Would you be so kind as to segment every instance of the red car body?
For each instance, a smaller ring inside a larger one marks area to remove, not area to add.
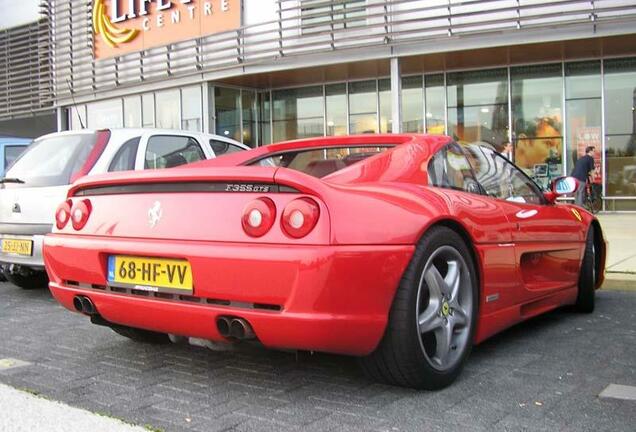
[[[80,231],[69,224],[45,237],[44,255],[52,294],[65,308],[75,311],[73,300],[78,295],[89,297],[102,318],[111,323],[164,333],[224,341],[214,321],[223,314],[247,319],[257,337],[266,347],[330,352],[362,356],[375,350],[383,336],[396,289],[421,236],[434,225],[445,225],[460,233],[474,253],[479,283],[477,330],[473,339],[475,344],[514,324],[541,313],[576,301],[578,280],[588,227],[595,225],[602,241],[600,226],[591,214],[572,205],[547,203],[539,205],[506,201],[474,193],[430,186],[427,169],[430,157],[452,140],[448,137],[416,135],[372,135],[320,138],[277,144],[160,172],[121,173],[80,179],[69,193],[69,201],[89,200],[90,214]],[[191,266],[194,290],[191,295],[161,294],[110,288],[106,277],[108,256],[115,254],[188,260]],[[386,145],[392,148],[320,178],[287,168],[246,166],[250,161],[298,149]],[[319,205],[320,216],[311,233],[296,240],[281,230],[280,214],[288,203],[300,197],[309,197]],[[273,201],[277,210],[274,226],[261,237],[248,237],[241,224],[245,204],[264,195]],[[197,189],[175,191],[163,186],[176,184],[269,185],[279,188],[279,192],[210,192]],[[605,255],[605,241],[598,242],[596,288],[602,283]],[[159,200],[162,207],[161,220],[152,227],[148,220],[149,209]]]

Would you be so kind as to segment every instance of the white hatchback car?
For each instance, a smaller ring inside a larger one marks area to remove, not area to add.
[[[71,184],[81,176],[117,171],[169,168],[250,148],[226,137],[195,132],[153,129],[109,129],[105,130],[87,130],[52,133],[36,139],[8,170],[0,182],[0,273],[15,285],[24,288],[34,288],[47,285],[47,280],[42,255],[43,237],[51,231],[56,207],[65,199]]]

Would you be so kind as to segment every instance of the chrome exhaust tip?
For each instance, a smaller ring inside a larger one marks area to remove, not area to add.
[[[231,319],[227,317],[222,316],[218,318],[217,319],[216,323],[217,325],[217,329],[220,335],[224,337],[230,337]]]
[[[92,301],[87,297],[83,296],[84,297],[80,297],[80,298],[82,305],[82,312],[88,315],[95,315],[96,313],[96,309]]]
[[[250,339],[254,339],[255,335],[251,326],[245,319],[240,318],[236,318],[231,321],[230,330],[230,336],[231,336],[237,339],[245,340]]]
[[[83,311],[83,305],[80,296],[75,296],[73,299],[73,305],[76,311],[82,313]]]

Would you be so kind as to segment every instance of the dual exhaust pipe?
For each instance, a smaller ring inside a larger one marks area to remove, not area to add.
[[[95,306],[91,300],[86,296],[77,295],[73,299],[73,304],[75,309],[79,312],[90,316],[97,315],[97,310]]]
[[[226,316],[221,316],[216,320],[217,328],[221,336],[228,338],[234,338],[240,340],[246,340],[255,339],[256,336],[250,324],[245,319],[236,317]]]
[[[255,339],[256,336],[251,325],[245,319],[236,317],[226,316],[217,317],[217,329],[222,337],[233,338],[240,340],[248,340]],[[76,311],[91,316],[97,316],[98,314],[97,310],[93,302],[87,296],[77,295],[73,299],[73,305]]]

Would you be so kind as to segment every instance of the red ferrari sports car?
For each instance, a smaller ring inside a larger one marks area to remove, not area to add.
[[[255,338],[266,347],[359,355],[364,370],[376,380],[416,388],[436,389],[448,385],[459,375],[473,345],[522,320],[567,304],[583,312],[593,311],[595,290],[603,281],[606,244],[598,221],[582,208],[554,202],[560,193],[571,193],[577,186],[571,177],[554,181],[553,191],[542,191],[525,173],[486,145],[458,145],[448,137],[417,135],[367,135],[310,139],[276,144],[168,170],[119,173],[80,179],[56,212],[56,230],[45,238],[44,255],[53,295],[66,308],[88,315],[93,323],[107,326],[133,340],[164,343],[180,335],[229,343]]]

